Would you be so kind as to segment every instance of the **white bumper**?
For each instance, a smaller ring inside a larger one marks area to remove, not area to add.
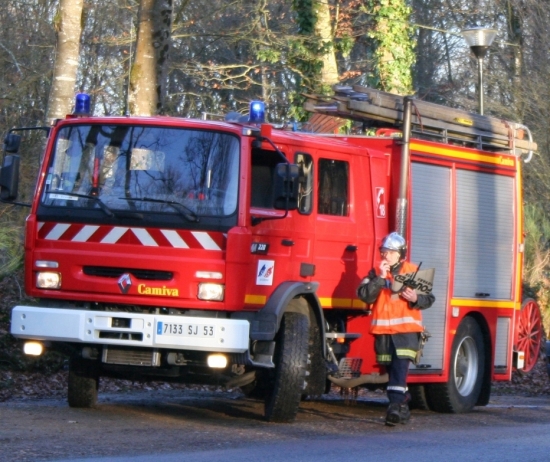
[[[39,307],[17,306],[12,309],[11,334],[18,338],[37,340],[146,347],[208,351],[226,353],[241,353],[247,351],[249,346],[249,322],[245,320],[221,319],[217,318],[110,312]]]

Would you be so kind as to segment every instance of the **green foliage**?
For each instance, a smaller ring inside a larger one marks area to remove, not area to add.
[[[293,0],[292,5],[293,9],[296,13],[296,22],[298,26],[300,33],[307,35],[313,34],[315,24],[317,19],[313,11],[313,7],[315,0]]]
[[[264,48],[259,50],[256,55],[259,61],[263,62],[267,62],[271,64],[277,63],[281,58],[281,52],[277,50],[273,49]]]
[[[305,99],[299,92],[294,92],[288,95],[289,102],[289,106],[288,113],[289,120],[302,121],[306,121],[310,117],[310,113],[306,112],[303,108],[303,104]]]
[[[414,50],[413,28],[408,21],[412,11],[404,0],[369,0],[364,7],[365,12],[373,16],[374,25],[367,35],[374,40],[376,44],[374,56],[377,87],[388,92],[400,94],[413,94],[412,70],[416,57]]]
[[[11,274],[21,266],[23,259],[23,254],[22,237],[23,229],[19,226],[10,222],[5,223],[0,223],[0,279]]]
[[[352,36],[347,35],[345,35],[339,39],[335,44],[335,48],[337,52],[338,52],[344,57],[348,57],[350,54],[352,50],[355,43],[355,41]]]

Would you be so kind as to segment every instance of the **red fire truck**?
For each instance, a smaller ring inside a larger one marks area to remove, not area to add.
[[[414,405],[440,412],[465,412],[489,402],[492,381],[510,380],[514,368],[532,369],[540,348],[541,320],[537,302],[522,299],[523,234],[521,169],[536,147],[526,126],[360,87],[336,87],[334,97],[309,96],[305,108],[314,114],[307,127],[277,127],[263,122],[263,105],[253,101],[249,116],[231,114],[223,121],[162,117],[98,117],[89,115],[89,98],[80,93],[74,113],[50,126],[38,182],[26,224],[25,255],[25,287],[37,306],[15,306],[12,313],[11,334],[24,341],[25,353],[38,354],[50,347],[69,355],[68,402],[72,407],[90,407],[96,403],[99,377],[205,383],[241,388],[246,394],[265,400],[265,417],[271,421],[292,421],[304,396],[324,394],[330,386],[383,388],[388,380],[383,367],[376,364],[368,307],[356,297],[357,285],[378,261],[378,248],[383,237],[394,229],[407,236],[410,260],[435,270],[433,307],[424,312],[424,322],[431,335],[419,363],[411,367],[410,384]],[[17,200],[20,136],[15,129],[6,135],[0,181],[2,201]],[[344,119],[359,127],[357,135],[337,135],[334,130]]]

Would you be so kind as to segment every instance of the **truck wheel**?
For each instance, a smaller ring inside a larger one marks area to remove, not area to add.
[[[305,375],[307,363],[308,342],[309,336],[309,324],[308,319],[305,315],[293,312],[287,312],[282,319],[280,328],[276,338],[276,347],[274,360],[275,369],[265,402],[265,417],[268,421],[277,422],[288,422],[294,420],[297,414],[305,383]]]
[[[426,393],[426,389],[424,385],[413,384],[408,386],[409,392],[411,396],[411,401],[409,405],[410,409],[430,410],[428,402]]]
[[[68,403],[70,407],[81,408],[90,408],[95,406],[97,402],[99,380],[99,376],[96,365],[90,361],[84,360],[80,358],[71,358],[69,364],[68,387]]]
[[[246,397],[253,399],[264,400],[268,389],[269,377],[269,371],[265,369],[255,369],[255,380],[248,384],[240,387],[241,390]]]
[[[303,398],[310,396],[319,396],[326,393],[327,383],[327,369],[322,349],[322,342],[320,328],[315,320],[313,318],[309,331],[308,359],[307,370],[309,373],[306,378],[307,385],[303,393]]]
[[[482,332],[476,321],[471,318],[465,318],[458,327],[453,343],[451,355],[449,381],[444,384],[433,384],[425,386],[430,409],[438,412],[463,413],[472,410],[477,402],[482,388],[485,363],[485,358]]]

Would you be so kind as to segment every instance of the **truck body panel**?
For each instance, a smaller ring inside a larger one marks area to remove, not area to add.
[[[70,117],[52,126],[26,230],[25,251],[25,291],[38,299],[36,307],[16,306],[12,315],[12,334],[18,338],[40,341],[69,353],[77,377],[109,375],[201,382],[210,380],[262,391],[269,420],[292,420],[302,394],[321,394],[329,381],[343,387],[384,387],[387,380],[384,368],[376,363],[369,308],[355,293],[360,282],[379,261],[378,248],[383,237],[399,226],[399,213],[405,212],[409,260],[436,271],[432,289],[437,302],[422,314],[430,336],[420,360],[410,370],[410,384],[457,397],[459,405],[447,410],[461,412],[488,400],[491,380],[509,380],[517,364],[516,332],[522,304],[521,282],[523,261],[521,155],[535,144],[515,137],[506,146],[500,128],[477,147],[477,129],[453,127],[454,139],[433,131],[450,122],[435,121],[428,135],[414,131],[409,143],[406,129],[384,128],[369,136],[304,133],[269,126],[160,117]],[[336,112],[357,120],[368,120],[354,111],[367,108],[349,98],[348,105],[318,102],[312,112]],[[226,356],[222,366],[210,366],[209,354]],[[283,356],[290,350],[296,355],[295,365],[290,367]],[[457,337],[473,319],[475,332]],[[371,115],[380,127],[379,109]]]

